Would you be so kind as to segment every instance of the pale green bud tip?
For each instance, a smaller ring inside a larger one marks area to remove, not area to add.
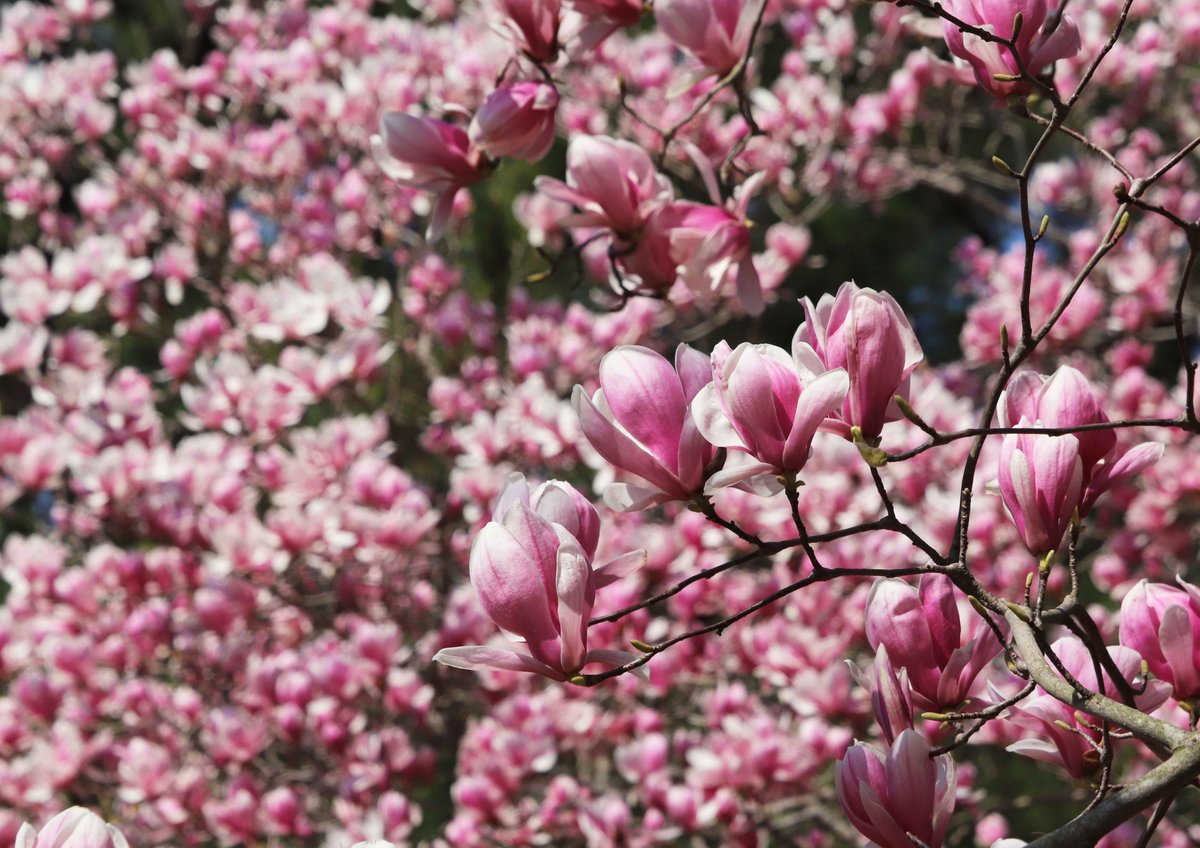
[[[629,642],[635,649],[644,653],[651,653],[656,650],[654,646],[640,640],[634,639]]]
[[[585,676],[581,675],[577,675],[569,679],[571,683],[578,686],[585,686],[589,685],[587,680]]]
[[[1117,228],[1114,234],[1114,240],[1121,238],[1128,228],[1130,217],[1129,212],[1125,211],[1119,220]]]
[[[991,160],[994,166],[1007,176],[1016,177],[1016,173],[1007,162],[998,156],[993,156]]]
[[[1028,609],[1021,605],[1011,602],[1006,602],[1007,608],[1015,615],[1024,622],[1028,623],[1032,621],[1032,617]]]
[[[872,446],[864,442],[855,442],[856,446],[865,461],[872,467],[879,468],[887,464],[889,460],[889,456],[887,452],[880,448]]]

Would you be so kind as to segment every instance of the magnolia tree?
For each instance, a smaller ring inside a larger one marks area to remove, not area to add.
[[[1200,2],[963,0],[857,3],[834,0],[411,0],[407,3],[203,0],[166,4],[20,0],[0,10],[0,491],[4,600],[0,621],[0,842],[20,847],[650,845],[1189,846],[1200,843],[1193,787],[1200,773],[1200,594],[1194,567],[1200,504],[1193,270],[1199,250]]]

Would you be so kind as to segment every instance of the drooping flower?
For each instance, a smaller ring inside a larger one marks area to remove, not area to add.
[[[929,745],[917,731],[909,729],[901,732],[886,753],[859,742],[851,746],[836,766],[835,777],[837,796],[848,818],[857,830],[881,848],[911,848],[915,844],[941,848],[954,809],[957,780],[955,764],[947,754],[931,759]]]
[[[727,343],[721,341],[711,356],[713,380],[698,393],[691,407],[700,433],[714,445],[731,449],[725,468],[708,479],[706,492],[734,484],[766,496],[780,491],[779,475],[802,471],[811,453],[813,437],[826,417],[843,404],[849,384],[845,370],[823,371],[812,350],[802,346],[796,357],[775,346],[744,343],[731,352]]]
[[[702,436],[692,416],[691,402],[712,377],[707,357],[686,345],[678,346],[674,366],[658,353],[640,346],[620,346],[603,357],[600,367],[600,389],[589,399],[582,386],[576,386],[572,398],[586,438],[603,457],[619,469],[633,476],[638,482],[609,484],[604,494],[605,501],[613,510],[630,511],[675,500],[689,500],[702,489],[704,470],[713,458],[713,446]]]
[[[561,0],[495,0],[495,6],[500,15],[503,28],[521,52],[536,62],[549,63],[554,61],[559,51],[559,26],[561,22],[562,6]]]
[[[943,21],[945,37],[951,53],[969,63],[980,86],[1002,101],[1009,95],[1026,93],[1030,86],[1029,82],[996,80],[995,75],[1018,76],[1023,68],[1035,77],[1056,61],[1074,56],[1082,46],[1078,30],[1070,15],[1054,16],[1055,26],[1049,30],[1046,25],[1058,3],[1053,0],[945,0],[943,8],[963,22],[988,30],[999,38],[1008,39],[1013,35],[1016,16],[1021,14],[1022,24],[1016,42],[1016,57],[1007,45],[990,42],[963,31],[949,21]]]
[[[1021,434],[1005,435],[1001,446],[998,483],[1002,499],[1026,548],[1035,556],[1042,557],[1059,548],[1063,538],[1081,502],[1083,493],[1083,467],[1079,455],[1079,443],[1074,435],[1048,436]],[[1022,418],[1018,425],[1023,427],[1033,426],[1028,419]]]
[[[617,30],[637,24],[641,18],[644,7],[642,0],[567,0],[569,13],[564,18],[561,37],[567,44],[572,55],[595,48]]]
[[[1099,428],[1063,435],[1005,434],[1001,447],[998,480],[1001,495],[1026,548],[1039,557],[1058,549],[1075,514],[1085,517],[1100,496],[1113,485],[1136,474],[1156,462],[1165,448],[1161,443],[1148,442],[1127,450],[1119,449],[1114,431]],[[1049,378],[1029,371],[1014,376],[1000,402],[998,418],[1002,427],[1063,429],[1108,422],[1097,393],[1081,373],[1065,365]]]
[[[1020,426],[1023,418],[1031,426],[1059,429],[1106,423],[1109,419],[1103,408],[1100,396],[1084,375],[1071,366],[1062,366],[1050,377],[1032,372],[1022,372],[1014,376],[1002,397],[998,412],[1001,427]],[[1147,442],[1126,450],[1120,449],[1115,431],[1108,429],[1082,430],[1072,434],[1078,445],[1078,454],[1081,464],[1083,492],[1079,506],[1081,515],[1086,515],[1099,497],[1112,486],[1137,474],[1156,462],[1165,450],[1161,443]]]
[[[807,296],[802,301],[806,317],[794,336],[793,345],[805,344],[813,349],[826,369],[844,368],[849,376],[849,392],[836,417],[827,422],[824,428],[849,438],[853,427],[859,428],[864,439],[872,441],[878,438],[885,423],[900,419],[901,413],[893,398],[898,395],[907,399],[910,376],[924,357],[922,349],[902,309],[888,293],[860,287],[851,280],[842,284],[835,296],[824,294],[815,306]]]
[[[489,165],[470,144],[467,132],[460,127],[437,119],[419,117],[401,112],[389,112],[382,117],[380,134],[372,137],[372,150],[377,163],[387,176],[408,187],[433,193],[437,196],[426,236],[431,241],[437,240],[445,229],[458,190],[478,182],[487,175]]]

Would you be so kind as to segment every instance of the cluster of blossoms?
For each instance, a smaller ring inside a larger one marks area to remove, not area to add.
[[[945,1],[941,22],[910,7],[801,0],[493,0],[475,5],[413,0],[397,15],[365,0],[185,2],[172,46],[141,50],[145,24],[106,0],[17,1],[0,15],[0,334],[0,842],[21,848],[255,844],[332,846],[766,844],[991,845],[1059,822],[989,813],[1001,793],[976,775],[972,744],[1007,747],[1086,784],[1141,781],[1169,745],[1147,746],[1027,677],[1015,642],[1025,622],[966,604],[993,595],[1074,627],[1046,632],[1045,651],[1076,684],[1187,734],[1200,708],[1200,591],[1175,575],[1193,565],[1200,484],[1187,419],[1193,383],[1165,362],[1190,235],[1169,218],[1200,218],[1194,158],[1176,157],[1197,93],[1162,70],[1200,54],[1198,4]],[[891,295],[846,282],[881,246],[836,239],[848,211],[882,210],[912,187],[940,192],[990,213],[927,286]],[[1021,183],[1039,250],[990,227],[1013,212],[969,160],[979,125],[1040,119],[1071,102],[1068,126],[1093,148],[1054,144]],[[963,298],[962,362],[922,365],[938,334],[921,305]],[[1099,222],[1138,182],[1165,168],[1129,225]],[[1110,596],[1107,606],[1051,608],[1078,577]],[[790,346],[777,334],[796,288],[807,292]],[[1182,816],[1156,837],[1173,848],[1197,837]],[[981,424],[994,373],[1008,385]],[[1023,311],[1044,338],[1020,348]],[[960,544],[966,569],[936,558]],[[1129,823],[1102,844],[1135,843]],[[992,426],[976,451],[963,431]],[[975,487],[964,525],[961,491]]]

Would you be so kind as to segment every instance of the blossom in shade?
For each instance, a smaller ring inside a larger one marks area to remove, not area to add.
[[[878,439],[885,422],[899,420],[901,413],[894,400],[897,395],[908,398],[910,376],[924,357],[922,349],[902,309],[889,294],[858,286],[852,280],[842,284],[836,295],[824,294],[815,306],[807,296],[802,301],[806,317],[794,336],[793,345],[805,344],[812,348],[826,369],[844,368],[849,376],[850,387],[844,403],[835,417],[826,423],[825,429],[850,438],[852,427],[858,427],[864,440]]]
[[[470,143],[493,158],[509,157],[534,162],[543,158],[552,146],[555,135],[555,117],[559,100],[557,89],[551,84],[543,82],[520,82],[493,91],[486,99],[473,119],[469,129]]]
[[[1139,652],[1155,677],[1171,684],[1174,697],[1182,701],[1194,701],[1200,694],[1200,589],[1179,578],[1180,588],[1141,580],[1123,599],[1120,610],[1120,643]]]
[[[486,177],[489,167],[478,150],[472,149],[467,132],[459,126],[435,119],[420,117],[400,112],[389,112],[382,117],[380,134],[371,139],[375,159],[385,174],[403,185],[437,195],[428,233],[429,240],[436,240],[445,229],[458,190],[475,183]]]
[[[702,490],[705,469],[715,454],[712,445],[702,436],[693,419],[691,404],[711,378],[708,357],[685,345],[677,347],[674,366],[658,353],[640,346],[620,346],[603,357],[600,367],[600,389],[590,398],[581,386],[576,386],[572,398],[585,437],[602,457],[637,481],[610,484],[605,491],[605,501],[613,510],[630,511],[674,500],[689,500]]]
[[[1081,778],[1099,768],[1101,756],[1098,747],[1102,735],[1097,723],[1079,712],[1076,706],[1064,703],[1039,688],[1034,693],[1011,708],[1009,721],[1028,732],[1027,736],[1008,746],[1007,750],[1062,767],[1073,777]],[[1098,691],[1096,663],[1085,644],[1073,635],[1055,641],[1050,648],[1061,664],[1082,686],[1092,691]],[[1134,698],[1136,709],[1150,713],[1170,696],[1171,685],[1163,681],[1150,679]],[[1142,658],[1135,650],[1122,646],[1110,646],[1107,650],[1112,662],[1126,680],[1132,683],[1140,672]],[[1106,693],[1115,693],[1115,685],[1106,670],[1104,676]]]
[[[866,632],[869,643],[878,651],[884,648],[890,663],[906,672],[912,688],[913,700],[921,709],[940,710],[957,707],[969,698],[976,677],[1002,649],[999,640],[985,622],[979,619],[965,640],[958,606],[952,582],[941,574],[921,575],[916,588],[900,580],[880,579],[873,586],[867,601]]]
[[[1081,48],[1079,32],[1070,15],[1050,14],[1058,4],[1050,0],[944,0],[945,10],[967,24],[987,29],[1000,39],[1012,38],[1017,14],[1022,16],[1021,28],[1016,41],[1016,53],[1006,45],[987,41],[969,33],[965,33],[948,20],[943,22],[945,37],[951,53],[969,63],[980,86],[999,99],[1028,91],[1029,82],[997,80],[994,75],[1017,76],[1023,70],[1036,76],[1056,61],[1074,56]]]
[[[804,345],[795,357],[777,346],[744,343],[731,351],[727,343],[721,341],[711,356],[713,381],[698,393],[692,407],[699,432],[714,445],[731,449],[725,468],[708,479],[706,491],[734,485],[765,495],[780,491],[779,475],[802,471],[811,453],[813,438],[825,418],[842,405],[849,385],[846,370],[823,371],[812,350]]]
[[[929,745],[917,731],[909,729],[901,732],[886,753],[859,742],[851,746],[836,766],[835,779],[837,796],[850,821],[857,830],[880,848],[911,848],[915,844],[940,848],[954,810],[957,781],[955,765],[947,754],[931,759]]]

